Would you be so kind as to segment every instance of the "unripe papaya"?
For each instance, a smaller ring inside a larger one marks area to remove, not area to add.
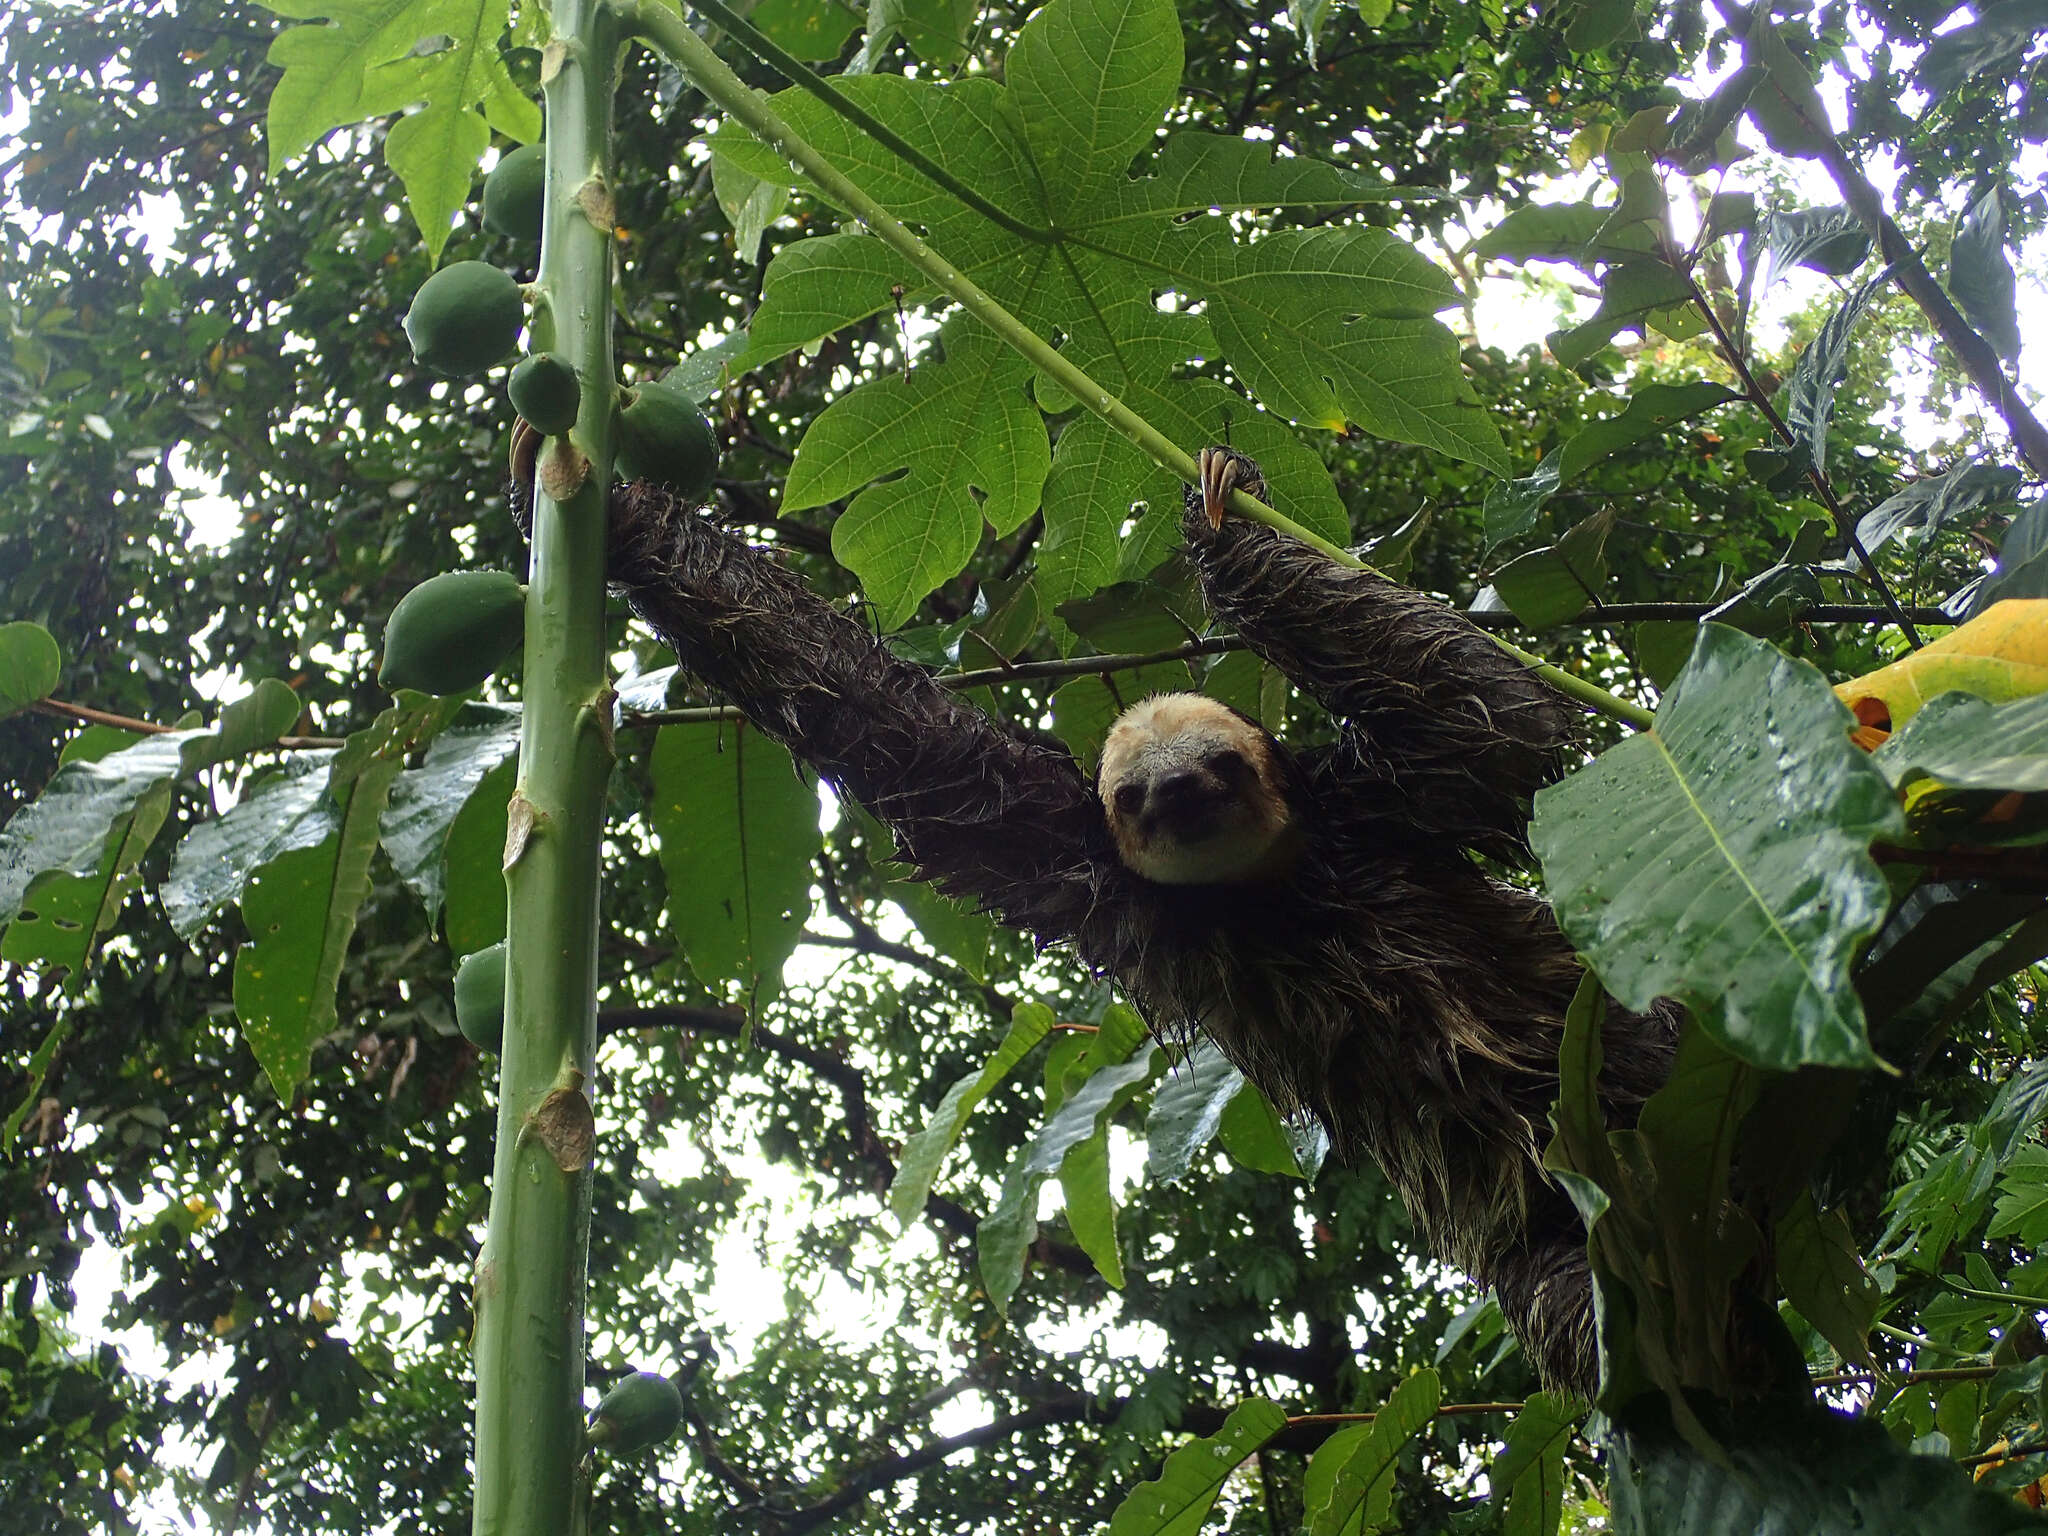
[[[614,1455],[631,1455],[667,1440],[681,1422],[684,1408],[680,1392],[668,1377],[648,1372],[637,1372],[618,1381],[603,1397],[586,1437],[591,1445],[607,1445]]]
[[[455,972],[454,999],[457,1022],[462,1034],[481,1050],[495,1054],[502,1050],[505,1009],[506,946],[502,941],[464,957]]]
[[[417,360],[441,373],[458,376],[480,373],[503,361],[515,348],[526,313],[518,284],[509,274],[483,261],[454,262],[431,275],[417,292],[403,323]]]
[[[507,382],[508,394],[520,417],[546,436],[567,433],[575,424],[580,404],[580,385],[574,369],[564,358],[546,352],[527,357],[514,367]]]
[[[439,695],[459,692],[483,682],[519,643],[523,635],[524,589],[515,577],[504,571],[459,571],[439,574],[411,589],[394,608],[386,624],[384,655],[378,674],[380,683],[390,690],[409,688]]]
[[[720,458],[713,429],[697,406],[679,391],[660,384],[649,384],[627,392],[618,420],[617,466],[621,479],[653,481],[694,502],[708,497]]]
[[[538,242],[542,237],[545,187],[545,145],[537,143],[516,148],[503,155],[485,179],[482,200],[482,219],[486,227],[498,233],[527,241]]]

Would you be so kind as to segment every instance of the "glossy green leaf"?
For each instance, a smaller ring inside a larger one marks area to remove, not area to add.
[[[649,809],[667,882],[669,919],[694,973],[708,988],[738,982],[752,1009],[778,991],[783,964],[796,947],[809,911],[814,859],[821,845],[816,791],[797,771],[786,749],[747,724],[729,723],[716,726],[670,726],[658,732],[651,758],[652,792]]]
[[[483,779],[518,751],[521,715],[517,709],[472,702],[433,738],[419,767],[403,771],[393,785],[383,818],[382,835],[385,848],[400,876],[425,904],[431,922],[439,915],[446,887],[450,846],[456,820]]]
[[[1227,1104],[1219,1123],[1218,1138],[1234,1162],[1255,1172],[1297,1178],[1305,1175],[1283,1121],[1263,1094],[1249,1084]]]
[[[2012,467],[1974,461],[1909,484],[1859,519],[1856,535],[1866,550],[1874,553],[1895,537],[1917,529],[1930,537],[1946,526],[1980,509],[2009,503],[2022,480],[2021,473]]]
[[[1095,1135],[1118,1109],[1128,1102],[1163,1065],[1163,1053],[1153,1047],[1135,1060],[1098,1069],[1037,1129],[1010,1164],[996,1206],[983,1218],[976,1235],[983,1281],[997,1310],[1004,1312],[1022,1279],[1026,1254],[1037,1233],[1037,1197],[1044,1179],[1059,1171],[1069,1151]]]
[[[1520,555],[1494,573],[1493,588],[1502,602],[1525,624],[1536,629],[1564,623],[1598,601],[1608,576],[1603,547],[1617,517],[1613,508],[1607,506],[1573,527],[1554,545]]]
[[[1968,1472],[1943,1458],[1914,1455],[1899,1447],[1876,1421],[1811,1408],[1755,1411],[1734,1422],[1719,1454],[1711,1456],[1662,1431],[1613,1432],[1608,1439],[1612,1528],[1617,1536],[1661,1536],[1678,1530],[1709,1536],[1850,1536],[2001,1536],[2041,1530],[2039,1516],[1989,1489],[1973,1488]]]
[[[328,794],[328,776],[334,761],[330,752],[291,753],[278,773],[262,782],[225,813],[199,824],[178,844],[160,894],[171,927],[188,944],[192,944],[220,908],[240,899],[259,869],[287,853],[316,846],[335,836],[340,824],[338,810]]]
[[[1553,1536],[1560,1525],[1565,1478],[1563,1457],[1582,1416],[1568,1401],[1546,1391],[1532,1394],[1508,1427],[1504,1449],[1487,1471],[1494,1502],[1502,1511],[1501,1536]]]
[[[974,1109],[1048,1033],[1055,1019],[1049,1007],[1036,1001],[1017,1004],[1006,1036],[982,1068],[954,1082],[926,1125],[905,1142],[888,1196],[889,1209],[900,1225],[907,1225],[921,1208],[942,1163]]]
[[[1390,1511],[1396,1467],[1403,1449],[1434,1417],[1441,1398],[1440,1380],[1434,1370],[1420,1370],[1403,1380],[1377,1413],[1366,1436],[1344,1448],[1348,1453],[1330,1476],[1326,1489],[1319,1480],[1304,1480],[1305,1529],[1309,1536],[1350,1536],[1383,1530]]]
[[[1849,716],[1814,669],[1723,626],[1706,625],[1689,666],[1664,697],[1653,730],[1623,742],[1537,798],[1531,837],[1562,925],[1622,1003],[1640,1011],[1662,995],[1683,1000],[1724,1047],[1753,1064],[1784,1071],[1803,1064],[1866,1066],[1874,1063],[1849,973],[1854,954],[1883,918],[1886,884],[1867,851],[1873,837],[1899,829],[1898,810],[1883,776],[1847,738]]]
[[[1918,62],[1919,77],[1931,95],[1941,96],[1978,75],[2003,73],[2016,66],[2040,32],[2048,29],[2048,0],[2001,0],[1973,9],[1976,18],[1931,40]]]
[[[2016,277],[2006,249],[2006,215],[1999,187],[1993,186],[1974,202],[1957,224],[1951,250],[1948,287],[1967,319],[2006,361],[2016,364],[2021,350],[2016,301]]]
[[[43,626],[25,621],[0,625],[0,719],[14,713],[54,692],[61,674],[62,658],[55,640]]]
[[[1883,1293],[1865,1268],[1844,1215],[1838,1209],[1819,1210],[1808,1190],[1776,1221],[1775,1238],[1778,1275],[1788,1301],[1851,1364],[1869,1363],[1868,1332],[1884,1301]]]
[[[1833,411],[1835,391],[1845,375],[1849,342],[1857,322],[1891,277],[1889,266],[1857,290],[1832,313],[1813,340],[1800,354],[1777,405],[1793,436],[1793,455],[1802,470],[1825,473],[1828,430]]]
[[[1226,1480],[1241,1463],[1286,1427],[1287,1416],[1279,1406],[1260,1397],[1239,1402],[1216,1435],[1191,1440],[1167,1457],[1158,1478],[1138,1485],[1118,1506],[1107,1527],[1107,1536],[1195,1536],[1203,1527]]]
[[[235,953],[233,992],[236,1013],[244,1035],[279,1098],[287,1102],[310,1071],[313,1047],[337,1025],[336,988],[362,903],[369,890],[371,864],[379,845],[379,825],[391,788],[422,720],[439,707],[431,703],[387,709],[371,727],[350,737],[330,762],[324,786],[332,833],[319,842],[279,852],[254,871],[238,896],[248,938]]]
[[[274,740],[291,726],[300,712],[297,697],[283,684],[266,678],[246,697],[224,708],[216,727],[187,729],[151,736],[94,760],[67,761],[36,800],[14,815],[0,831],[0,921],[13,921],[32,879],[49,870],[100,879],[110,840],[147,793],[171,780],[184,778]],[[123,852],[121,868],[132,867],[150,838]]]
[[[1146,1123],[1148,1179],[1155,1184],[1173,1183],[1186,1175],[1195,1158],[1215,1139],[1229,1104],[1249,1085],[1212,1042],[1199,1041],[1184,1059],[1171,1066],[1156,1092]]]

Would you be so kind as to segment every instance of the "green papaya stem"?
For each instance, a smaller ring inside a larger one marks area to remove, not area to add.
[[[580,1536],[586,1525],[583,1338],[594,1124],[587,1091],[594,1072],[599,875],[605,792],[614,758],[605,638],[605,523],[613,401],[609,145],[619,46],[616,19],[602,0],[553,0],[553,35],[543,54],[547,157],[544,234],[530,344],[566,358],[583,383],[578,420],[569,437],[548,440],[534,499],[525,625],[524,713],[516,790],[508,811],[506,1012],[489,1223],[475,1286],[476,1449],[473,1529],[477,1536]],[[588,457],[588,473],[574,473],[578,454]]]
[[[717,24],[753,57],[812,95],[968,207],[1010,233],[1035,244],[1054,244],[1060,237],[1052,229],[1026,222],[1000,207],[911,144],[795,56],[788,53],[720,0],[690,0],[691,8]]]
[[[659,49],[721,109],[779,155],[830,200],[844,208],[955,301],[1085,407],[1105,421],[1190,487],[1200,484],[1195,459],[1053,347],[899,221],[799,135],[760,93],[747,87],[681,17],[652,0],[631,0],[620,9],[629,33]],[[1495,641],[1561,692],[1598,712],[1641,729],[1650,726],[1652,713],[1511,644]],[[1238,489],[1231,492],[1229,510],[1293,536],[1348,568],[1371,569],[1362,560]]]

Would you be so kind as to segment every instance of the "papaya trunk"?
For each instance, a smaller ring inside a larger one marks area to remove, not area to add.
[[[602,0],[554,0],[552,37],[544,57],[547,186],[539,294],[530,327],[531,350],[553,352],[573,366],[583,385],[572,437],[549,440],[533,508],[522,744],[505,854],[508,901],[506,1020],[489,1227],[476,1280],[475,1362],[477,1383],[474,1531],[480,1536],[561,1536],[584,1529],[585,1503],[578,1467],[583,1451],[584,1313],[593,1134],[588,1088],[593,1070],[600,847],[605,789],[613,760],[610,689],[605,668],[605,487],[609,478],[613,367],[610,338],[609,130],[618,38]],[[589,460],[588,474],[565,473],[579,453]]]

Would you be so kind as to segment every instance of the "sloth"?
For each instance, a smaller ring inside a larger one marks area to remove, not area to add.
[[[1282,1114],[1320,1122],[1339,1161],[1380,1166],[1433,1254],[1489,1287],[1546,1386],[1592,1397],[1598,1384],[1585,1228],[1541,1166],[1564,1018],[1581,970],[1545,902],[1500,875],[1526,865],[1529,797],[1560,770],[1580,720],[1575,709],[1456,613],[1371,571],[1345,569],[1278,531],[1220,516],[1230,486],[1265,491],[1254,463],[1229,449],[1208,449],[1184,526],[1210,611],[1335,719],[1334,743],[1294,752],[1248,718],[1198,694],[1163,695],[1135,704],[1110,729],[1092,780],[1063,748],[975,709],[823,600],[787,569],[661,490],[636,481],[613,494],[610,577],[632,608],[698,677],[890,828],[913,873],[1113,978],[1161,1036],[1206,1035]],[[1677,1010],[1632,1015],[1609,1002],[1600,1093],[1610,1124],[1626,1126],[1669,1073]]]

